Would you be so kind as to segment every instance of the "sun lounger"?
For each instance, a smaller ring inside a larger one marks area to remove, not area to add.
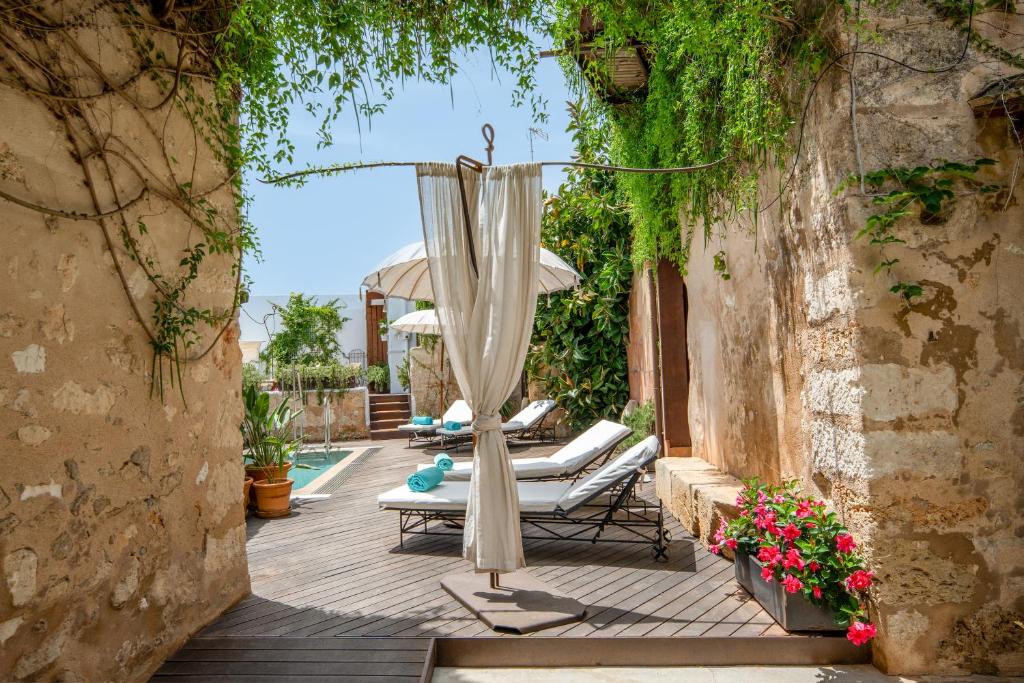
[[[639,543],[650,544],[655,559],[666,559],[668,538],[664,528],[661,504],[650,504],[633,496],[635,486],[659,454],[659,441],[653,436],[637,444],[578,481],[547,481],[521,482],[517,484],[524,539],[557,539],[570,541]],[[404,545],[405,534],[461,535],[463,526],[470,485],[469,481],[446,481],[429,491],[417,493],[402,485],[377,496],[380,509],[399,511],[400,543]],[[624,534],[604,535],[610,529],[624,530]]]
[[[398,426],[398,430],[408,435],[410,448],[416,442],[430,443],[436,440],[436,433],[445,422],[458,422],[464,424],[472,423],[472,412],[466,402],[460,399],[454,402],[448,409],[440,420],[435,419],[432,425],[420,425],[411,423]]]
[[[507,422],[503,423],[501,427],[503,433],[519,438],[538,433],[545,418],[556,408],[554,400],[544,399],[532,402]],[[452,430],[441,427],[436,430],[436,434],[441,438],[441,448],[457,447],[463,443],[470,441],[472,437],[472,429],[469,425],[457,430]]]
[[[616,446],[632,432],[628,427],[611,421],[601,420],[554,453],[545,457],[512,459],[512,463],[517,479],[524,480],[574,479],[604,455],[606,461]],[[445,481],[468,480],[472,473],[472,462],[457,462],[445,475]],[[418,466],[422,469],[433,466],[432,463]]]

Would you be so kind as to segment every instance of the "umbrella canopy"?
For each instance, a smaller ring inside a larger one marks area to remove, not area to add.
[[[440,335],[441,331],[437,316],[436,310],[432,309],[414,311],[406,314],[391,323],[390,327],[395,330],[400,332],[421,334]]]
[[[364,278],[362,285],[371,291],[379,292],[386,296],[414,300],[434,301],[425,245],[421,242],[415,242],[400,249],[388,257],[370,274]],[[580,277],[577,271],[555,254],[543,248],[540,251],[540,260],[538,294],[544,294],[573,288],[579,284]]]

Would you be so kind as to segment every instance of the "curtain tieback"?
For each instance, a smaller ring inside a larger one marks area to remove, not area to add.
[[[472,424],[472,430],[477,433],[481,433],[487,431],[499,430],[502,424],[500,416],[496,415],[492,415],[478,414]]]

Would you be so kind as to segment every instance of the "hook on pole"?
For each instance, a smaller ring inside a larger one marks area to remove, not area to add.
[[[486,143],[487,165],[492,165],[493,161],[494,140],[495,134],[494,128],[490,123],[486,123],[482,126],[481,130],[483,137]]]

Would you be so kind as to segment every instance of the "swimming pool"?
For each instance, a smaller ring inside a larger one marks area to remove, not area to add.
[[[309,467],[293,467],[289,472],[289,477],[294,481],[293,492],[305,487],[351,454],[352,450],[338,450],[327,452],[320,451],[299,453],[294,460]]]

